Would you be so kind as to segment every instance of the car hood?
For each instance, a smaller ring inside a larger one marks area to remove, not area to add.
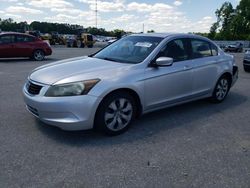
[[[110,77],[114,76],[118,73],[122,72],[131,65],[114,62],[109,61],[95,58],[83,57],[78,57],[49,64],[39,67],[32,72],[29,77],[30,80],[44,84],[51,85],[59,82],[59,84],[64,83],[85,80],[94,79],[98,78],[101,79],[104,77],[110,76]]]

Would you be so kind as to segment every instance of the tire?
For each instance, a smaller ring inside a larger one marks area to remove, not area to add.
[[[244,71],[246,72],[250,72],[250,67],[248,66],[244,66]]]
[[[93,44],[89,45],[88,44],[88,48],[93,48]]]
[[[45,57],[45,54],[43,50],[35,50],[33,53],[32,59],[36,60],[37,61],[43,61]]]
[[[224,101],[227,96],[231,86],[231,82],[229,78],[227,77],[229,76],[223,75],[217,82],[213,92],[213,94],[211,98],[211,101],[215,103],[220,103]]]
[[[121,134],[128,130],[132,121],[134,120],[137,109],[136,104],[134,99],[129,93],[123,92],[117,92],[110,95],[105,98],[104,99],[99,106],[95,117],[95,129],[104,133],[108,135],[113,136]]]
[[[83,48],[83,46],[82,41],[78,40],[77,43],[77,48]]]

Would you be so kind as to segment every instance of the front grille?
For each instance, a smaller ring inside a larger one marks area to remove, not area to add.
[[[27,90],[30,94],[34,95],[38,95],[40,92],[42,88],[42,86],[34,84],[35,83],[29,82],[27,84]]]

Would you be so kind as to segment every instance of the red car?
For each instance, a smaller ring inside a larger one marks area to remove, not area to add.
[[[48,56],[52,54],[52,50],[49,44],[46,42],[38,38],[31,35],[20,33],[9,32],[7,33],[0,33],[0,58],[27,57],[31,58],[37,61],[41,61],[44,60],[45,56]]]

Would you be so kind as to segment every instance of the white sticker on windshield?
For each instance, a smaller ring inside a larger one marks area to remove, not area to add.
[[[146,42],[137,42],[135,45],[135,46],[140,47],[150,48],[152,45],[152,43]]]

